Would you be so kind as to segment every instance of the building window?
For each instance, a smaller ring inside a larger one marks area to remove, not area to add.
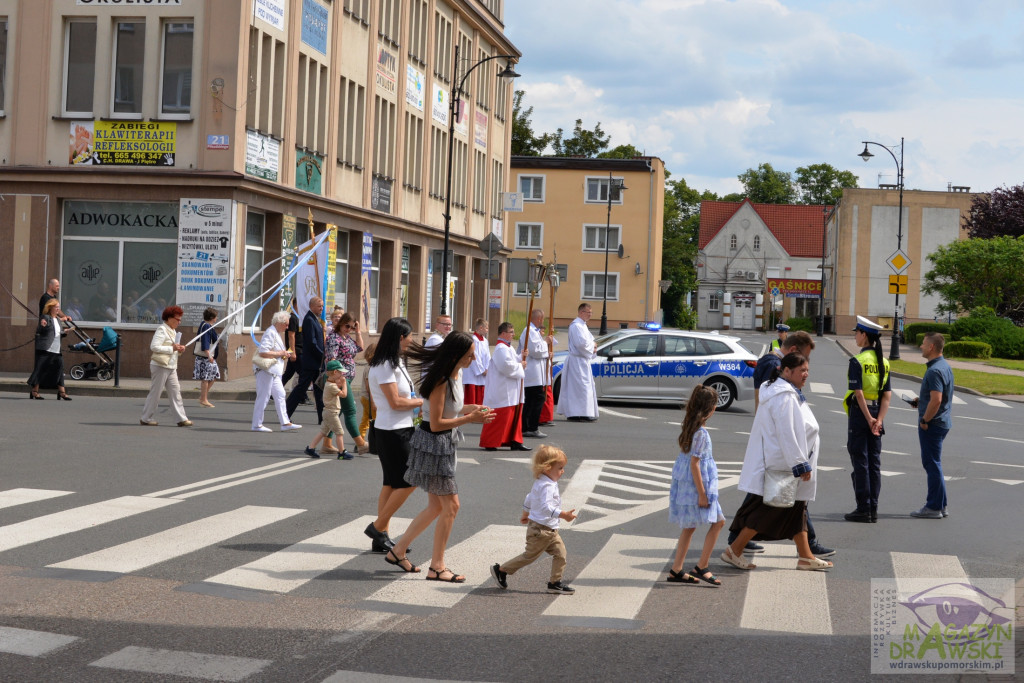
[[[492,160],[492,181],[493,191],[491,216],[496,219],[501,219],[503,215],[503,209],[502,194],[504,190],[504,175],[503,164],[497,160]]]
[[[586,202],[591,203],[607,203],[609,199],[608,195],[609,187],[609,178],[605,177],[588,177],[586,180]],[[611,204],[622,204],[623,200],[623,192],[617,191],[612,194]],[[622,178],[614,178],[621,184],[623,183]]]
[[[586,299],[605,299],[605,274],[602,272],[584,272],[582,275],[582,285],[581,298]],[[607,300],[618,300],[618,274],[609,272],[607,275]]]
[[[755,235],[753,239],[753,247],[754,251],[759,251],[761,247],[761,240],[760,235]]]
[[[3,114],[5,109],[5,89],[6,83],[5,79],[6,67],[7,31],[7,27],[8,23],[6,18],[0,18],[0,114]]]
[[[535,176],[519,175],[519,190],[524,196],[524,201],[531,202],[544,202],[545,176]]]
[[[248,96],[246,107],[246,126],[279,139],[283,138],[285,66],[286,51],[284,43],[254,27],[250,31],[249,53]]]
[[[781,277],[781,269],[776,266],[766,267],[765,277],[769,279]]]
[[[370,17],[370,13],[369,6],[370,0],[345,0],[344,5],[344,12],[350,16],[354,20],[360,21],[364,26],[368,25],[368,21]]]
[[[373,173],[389,180],[394,178],[396,115],[397,108],[394,103],[379,96],[375,96],[374,146]]]
[[[479,108],[485,111],[489,111],[491,84],[496,80],[493,68],[485,66],[478,69],[477,78],[477,92],[476,103]],[[478,50],[476,63],[479,63],[491,56],[482,48]]]
[[[528,283],[514,283],[513,292],[513,296],[518,297],[529,297],[529,290]]]
[[[405,154],[404,185],[419,193],[422,189],[423,143],[423,119],[407,111],[406,115],[405,136],[406,149]]]
[[[452,51],[453,39],[453,26],[452,21],[439,11],[435,11],[435,30],[434,74],[445,83],[449,83],[452,66],[453,55]]]
[[[512,84],[505,83],[505,79],[498,79],[497,83],[495,104],[494,109],[494,117],[500,121],[505,121],[507,114],[506,110],[508,101],[508,93]],[[508,62],[499,65],[502,70]]]
[[[297,81],[298,88],[297,97],[295,138],[296,146],[309,150],[320,152],[326,147],[326,119],[328,104],[327,84],[328,68],[304,54],[299,54]]]
[[[338,148],[337,153],[339,163],[361,170],[363,166],[364,133],[365,111],[365,88],[354,82],[342,77],[340,81],[339,96]]]
[[[446,178],[446,159],[448,139],[447,131],[435,126],[431,126],[432,139],[431,144],[430,183],[430,196],[439,199],[444,200]]]
[[[161,113],[169,115],[188,115],[191,109],[192,63],[194,26],[192,22],[169,22],[164,24],[163,60],[161,72]]]
[[[473,212],[482,215],[486,214],[487,188],[486,184],[487,158],[486,153],[474,148],[474,175],[473,198]]]
[[[472,66],[472,57],[473,53],[472,46],[472,40],[468,35],[460,31],[458,35],[458,39],[460,62],[456,67],[460,75],[460,78],[466,74],[466,70]],[[463,85],[464,103],[472,102],[473,94],[473,79],[468,77]],[[472,112],[468,111],[465,118],[472,122],[473,120]],[[459,25],[464,29],[468,25],[464,22]],[[481,69],[486,70],[483,66]]]
[[[66,23],[64,77],[65,87],[63,112],[65,116],[79,116],[83,118],[93,118],[93,95],[95,79],[96,39],[96,24],[94,20],[73,20]]]
[[[400,6],[399,0],[379,0],[379,15],[378,19],[379,25],[378,35],[387,40],[397,47],[400,43],[399,40],[400,36],[399,32]]]
[[[721,301],[720,296],[716,293],[710,293],[708,300],[708,312],[719,312],[721,309]]]
[[[113,93],[113,102],[112,111],[121,114],[134,114],[141,117],[142,81],[144,69],[145,35],[145,23],[140,21],[121,21],[116,24],[116,43],[114,52]]]
[[[263,267],[264,251],[265,215],[249,211],[246,216],[244,280],[247,284],[244,289],[244,303],[246,307],[243,316],[243,326],[247,328],[260,327],[254,322],[256,314],[259,309],[262,290],[263,278],[262,274],[252,277]],[[253,281],[249,282],[250,277]]]
[[[335,267],[335,289],[334,304],[348,310],[348,303],[347,299],[348,285],[349,259],[349,233],[345,232],[339,231],[337,235],[337,241]],[[354,314],[358,315],[358,311],[354,311]]]
[[[819,314],[819,298],[797,298],[795,306],[795,317],[806,318],[816,318]]]
[[[613,226],[609,227],[605,225],[584,225],[584,251],[599,251],[604,252],[606,249],[606,233],[608,237],[607,249],[611,251],[617,251],[620,243],[620,238],[621,226]]]
[[[542,249],[543,228],[543,224],[534,224],[516,223],[516,249]]]
[[[409,20],[410,24],[408,47],[408,54],[411,59],[421,65],[426,65],[429,21],[428,16],[429,9],[427,0],[409,0]]]
[[[466,204],[467,167],[468,165],[468,146],[467,142],[454,138],[452,202],[456,207],[464,209]]]
[[[736,234],[731,234],[729,243],[730,247],[730,250],[734,251],[737,250],[738,243]]]
[[[62,297],[68,309],[82,314],[77,320],[98,323],[126,323],[159,324],[163,308],[176,301],[177,241],[179,204],[175,202],[118,202],[64,201],[63,224]]]

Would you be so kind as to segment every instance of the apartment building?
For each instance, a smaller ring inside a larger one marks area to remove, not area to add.
[[[164,306],[176,303],[186,309],[186,325],[197,324],[201,310],[210,305],[232,319],[226,344],[228,377],[250,372],[251,339],[290,298],[321,290],[328,303],[354,310],[372,333],[392,316],[407,316],[417,332],[427,331],[444,289],[458,328],[489,314],[489,281],[478,279],[481,237],[503,229],[502,193],[508,190],[512,87],[496,75],[520,55],[503,33],[503,0],[0,0],[0,279],[32,309],[50,277],[62,279],[61,304],[88,330],[112,325],[124,338],[124,375],[148,375],[148,342]],[[449,118],[452,85],[478,63],[465,81],[452,126],[451,282],[443,289],[440,268],[448,168]],[[36,319],[6,296],[0,300],[0,343],[6,348],[31,339]],[[302,248],[328,230],[331,236],[315,277],[274,289]],[[0,356],[0,370],[29,369],[30,347]]]

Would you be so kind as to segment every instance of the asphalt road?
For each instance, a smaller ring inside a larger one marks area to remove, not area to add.
[[[309,425],[298,433],[250,433],[251,404],[221,401],[212,411],[189,407],[195,428],[176,428],[164,406],[158,429],[138,426],[142,399],[81,397],[73,402],[32,402],[18,395],[0,395],[0,681],[115,681],[196,680],[295,681],[393,680],[387,677],[472,681],[794,679],[867,680],[870,676],[871,579],[900,577],[1005,578],[1024,586],[1024,533],[1020,524],[1024,471],[1024,405],[960,395],[944,454],[950,517],[939,522],[907,516],[924,502],[925,478],[919,461],[914,411],[897,401],[887,421],[879,524],[844,523],[842,515],[854,507],[841,403],[847,358],[828,340],[814,352],[807,394],[823,431],[817,500],[810,507],[821,543],[839,549],[829,573],[796,572],[792,542],[770,544],[757,570],[745,574],[719,561],[724,532],[710,566],[725,586],[679,586],[663,581],[679,530],[667,522],[665,502],[681,412],[678,408],[607,404],[597,424],[559,423],[545,430],[569,455],[562,500],[581,509],[578,521],[562,533],[570,555],[565,579],[578,589],[573,597],[544,593],[550,561],[545,557],[511,578],[508,592],[493,587],[486,568],[521,552],[524,533],[517,516],[532,481],[522,453],[477,450],[478,428],[468,428],[458,472],[461,504],[446,562],[470,578],[464,586],[439,585],[396,573],[360,533],[375,510],[380,474],[375,457],[312,461],[301,454],[313,431],[312,407],[301,407],[295,421]],[[723,508],[730,519],[743,497],[735,484],[752,419],[753,402],[741,402],[711,418],[714,453],[720,469]],[[430,534],[413,543],[412,560],[427,565]],[[426,502],[416,492],[398,516],[409,520]],[[696,562],[704,536],[697,530],[687,564]],[[895,380],[895,393],[919,388],[910,381]]]

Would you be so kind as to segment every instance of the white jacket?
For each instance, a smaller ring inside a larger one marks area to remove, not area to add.
[[[763,496],[764,467],[775,470],[790,470],[799,464],[809,462],[811,467],[811,479],[798,484],[796,496],[797,500],[810,501],[815,499],[819,450],[819,428],[808,403],[802,401],[795,387],[784,379],[780,378],[770,384],[763,384],[760,389],[759,407],[755,416],[743,462],[738,488],[743,491]]]
[[[165,323],[162,323],[155,332],[150,344],[151,356],[151,363],[165,368],[176,369],[178,354],[173,347],[177,333]]]
[[[464,385],[485,385],[486,372],[490,362],[491,356],[488,339],[478,339],[474,333],[473,337],[474,347],[474,359],[471,363],[463,372],[463,381]]]
[[[508,345],[499,341],[494,350],[485,380],[484,402],[487,407],[494,409],[515,406],[522,402],[521,380],[524,376],[524,370],[519,355]]]
[[[521,358],[524,344],[528,345],[527,364],[525,371],[524,387],[543,386],[550,384],[549,370],[547,361],[549,354],[547,342],[541,331],[533,323],[529,323],[521,335],[519,340],[518,351]]]

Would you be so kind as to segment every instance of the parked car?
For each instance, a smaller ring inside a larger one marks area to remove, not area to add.
[[[629,329],[617,331],[595,339],[597,356],[590,362],[598,400],[677,403],[684,403],[695,385],[702,384],[712,387],[718,392],[718,410],[728,409],[736,400],[747,400],[753,397],[753,372],[758,358],[741,346],[738,338],[719,334],[672,330]],[[555,352],[553,359],[553,391],[556,402],[560,393],[561,376],[567,351]]]

